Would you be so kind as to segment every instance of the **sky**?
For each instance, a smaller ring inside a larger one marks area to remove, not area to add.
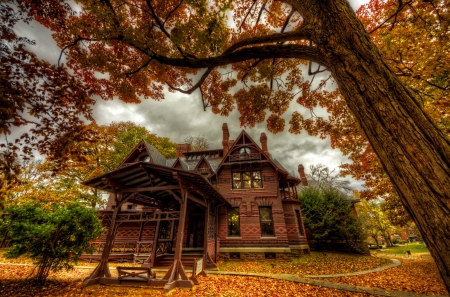
[[[176,143],[183,143],[183,139],[187,136],[196,136],[203,135],[212,142],[210,148],[222,148],[222,124],[227,122],[230,133],[230,139],[235,139],[243,128],[239,121],[239,114],[236,109],[227,117],[213,114],[210,109],[203,110],[201,99],[197,92],[190,95],[166,92],[165,100],[155,101],[151,99],[144,100],[139,104],[126,104],[117,99],[105,101],[98,99],[94,107],[94,118],[99,125],[107,125],[114,121],[131,121],[146,128],[159,136],[168,137]],[[302,115],[306,115],[310,112],[294,102],[285,114],[286,124],[285,131],[275,134],[268,132],[265,122],[258,124],[254,127],[245,129],[258,144],[261,132],[265,132],[268,138],[268,144],[269,152],[287,168],[291,173],[295,173],[299,164],[303,164],[308,174],[310,165],[324,164],[338,173],[340,164],[348,162],[347,158],[339,150],[331,148],[329,139],[322,139],[310,136],[304,131],[299,135],[290,134],[288,125],[290,116],[294,111],[299,111]],[[36,41],[36,46],[28,48],[39,57],[56,65],[60,54],[60,49],[51,37],[51,32],[38,23],[34,22],[29,26],[25,25],[15,27],[16,33],[20,36],[25,36]],[[353,0],[349,2],[355,10],[368,1],[364,0]],[[362,183],[347,177],[354,189],[362,189]],[[16,129],[10,137],[23,133],[23,129]],[[320,111],[321,115],[326,116],[326,112]]]

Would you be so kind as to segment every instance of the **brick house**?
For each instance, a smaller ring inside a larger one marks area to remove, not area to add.
[[[219,259],[272,259],[289,260],[291,256],[310,251],[305,233],[300,206],[297,196],[297,186],[301,183],[308,185],[303,166],[298,166],[300,178],[293,177],[268,151],[266,134],[262,133],[260,139],[260,147],[243,129],[235,140],[231,140],[226,122],[222,127],[223,139],[221,148],[192,152],[189,144],[177,144],[177,154],[175,159],[167,159],[152,146],[144,141],[138,144],[123,161],[117,170],[83,183],[111,193],[105,210],[101,211],[105,225],[110,226],[110,222],[116,222],[117,226],[109,231],[113,235],[111,251],[133,251],[135,261],[142,252],[147,258],[146,263],[152,267],[164,265],[163,254],[171,251],[173,246],[180,250],[179,259],[189,251],[200,251],[212,266]],[[97,242],[98,246],[104,248],[108,238],[106,234]],[[182,201],[183,193],[186,193],[185,210]],[[188,260],[184,259],[182,264],[187,265]],[[178,183],[181,187],[179,192],[177,187]]]

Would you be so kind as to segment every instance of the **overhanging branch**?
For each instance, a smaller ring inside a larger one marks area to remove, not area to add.
[[[309,60],[322,64],[322,59],[316,48],[312,46],[300,45],[293,45],[289,44],[287,45],[269,45],[242,49],[229,53],[225,53],[216,57],[193,59],[184,59],[167,57],[153,53],[148,53],[152,58],[162,64],[179,67],[196,68],[212,68],[248,60],[252,60],[256,58],[262,59],[283,58],[291,58]]]

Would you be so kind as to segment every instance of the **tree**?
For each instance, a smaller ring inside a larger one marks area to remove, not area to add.
[[[183,141],[186,143],[191,145],[191,151],[203,151],[208,149],[211,143],[210,142],[204,135],[199,135],[201,136],[189,136],[185,137]]]
[[[54,38],[67,55],[68,64],[87,87],[106,100],[114,95],[126,102],[140,102],[139,96],[162,100],[164,87],[189,94],[199,88],[204,107],[211,106],[213,112],[227,115],[237,104],[242,125],[251,126],[266,119],[268,129],[273,132],[282,131],[286,121],[281,117],[293,99],[312,110],[317,102],[322,106],[345,112],[351,111],[352,115],[332,118],[342,129],[339,133],[345,140],[357,138],[359,134],[351,135],[354,130],[361,129],[390,179],[404,206],[424,236],[448,289],[450,289],[450,256],[448,252],[449,240],[446,236],[450,223],[450,161],[450,146],[443,133],[438,129],[417,100],[416,93],[403,83],[385,61],[346,0],[333,0],[235,1],[216,1],[213,6],[207,1],[144,1],[124,2],[116,0],[78,2],[83,9],[76,16],[67,3],[51,0],[26,0],[17,4],[20,9],[29,10],[41,23],[55,31]],[[309,70],[315,77],[325,69],[329,71],[339,87],[339,91],[328,92],[324,90],[327,82],[312,83],[304,80],[299,67],[307,61],[319,64],[317,71]],[[290,121],[290,132],[297,133],[314,125],[322,129],[314,131],[324,137],[323,130],[334,128],[321,118],[305,119],[299,112],[294,112]],[[425,9],[443,26],[447,26],[447,2],[420,1],[414,2],[414,10]],[[399,2],[396,14],[386,20],[395,20],[409,3]],[[227,15],[232,15],[234,23],[232,27],[228,27]],[[95,77],[94,72],[107,73],[109,78]],[[423,40],[433,42],[434,36],[422,36]],[[195,74],[201,78],[194,83]]]
[[[302,205],[302,211],[305,227],[309,236],[308,240],[315,243],[317,248],[321,250],[324,240],[330,240],[334,242],[345,242],[350,250],[362,252],[357,247],[364,239],[362,235],[360,224],[358,219],[353,213],[351,209],[351,202],[348,201],[346,195],[336,189],[329,187],[322,189],[309,186],[299,193],[299,199]]]
[[[72,263],[77,263],[79,257],[85,252],[89,250],[91,241],[100,236],[103,230],[99,219],[96,214],[95,210],[85,208],[75,203],[71,204],[66,207],[60,207],[54,206],[50,209],[45,208],[32,204],[26,204],[13,206],[6,209],[7,215],[2,217],[0,222],[1,228],[8,230],[8,240],[11,247],[6,254],[6,257],[15,258],[25,254],[33,259],[38,270],[35,277],[37,283],[43,285],[50,272],[65,269],[73,268]]]
[[[376,241],[378,247],[378,237],[381,236],[385,241],[387,246],[392,246],[392,242],[390,236],[394,229],[389,220],[383,211],[379,201],[374,201],[362,200],[356,207],[360,219],[363,227],[366,232]]]

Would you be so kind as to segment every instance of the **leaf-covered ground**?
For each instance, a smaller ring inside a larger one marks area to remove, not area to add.
[[[272,261],[252,262],[239,261],[219,262],[219,270],[224,271],[246,272],[259,273],[268,273],[275,274],[284,273],[300,275],[323,275],[347,273],[367,270],[376,268],[393,263],[389,259],[377,258],[377,257],[354,255],[334,253],[323,253],[313,252],[309,255],[306,255],[299,258],[295,258],[289,262]]]
[[[32,272],[32,267],[16,266],[9,266],[1,265],[0,269],[2,272],[0,276],[0,296],[4,297],[47,296],[69,297],[76,296],[82,297],[95,296],[148,296],[152,297],[161,296],[173,297],[184,296],[194,297],[219,296],[239,297],[250,296],[269,296],[273,297],[292,296],[321,296],[325,297],[342,296],[354,296],[367,297],[372,295],[364,294],[357,294],[344,291],[314,286],[264,278],[250,277],[208,275],[209,276],[199,278],[200,284],[192,289],[176,289],[166,295],[162,289],[136,288],[132,287],[110,286],[95,286],[82,288],[82,280],[92,271],[89,269],[76,269],[69,272],[62,272],[51,275],[43,288],[36,287],[29,281],[24,280]]]
[[[394,268],[379,272],[356,276],[335,278],[330,278],[326,281],[349,284],[360,286],[373,287],[401,291],[420,293],[430,295],[434,295],[449,296],[449,295],[445,288],[444,283],[439,274],[439,272],[433,260],[419,259],[409,259],[401,258],[402,265]]]

